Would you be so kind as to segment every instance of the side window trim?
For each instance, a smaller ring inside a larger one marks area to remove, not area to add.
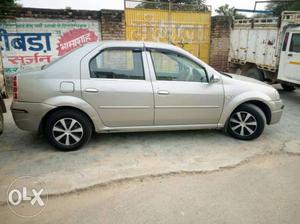
[[[289,32],[286,32],[284,38],[282,49],[283,52],[285,52],[287,48],[290,34]]]
[[[156,51],[156,52],[165,53],[171,53],[179,56],[182,57],[186,58],[196,64],[204,70],[206,78],[206,82],[198,82],[199,83],[209,83],[209,80],[207,71],[205,67],[201,65],[197,62],[195,61],[191,58],[185,55],[178,52],[166,49],[158,48],[146,48],[146,51],[149,52],[150,57],[152,64],[153,69],[155,74],[155,77],[156,81],[171,81],[169,80],[158,80],[156,74],[157,74],[153,59],[151,52]],[[192,82],[196,82],[198,81],[189,81]],[[182,82],[181,80],[180,82]]]
[[[91,58],[90,58],[88,63],[89,71],[89,78],[91,79],[110,80],[108,79],[119,80],[131,80],[144,81],[146,80],[144,60],[143,59],[142,52],[144,52],[144,48],[140,47],[107,47],[102,49],[98,52],[98,53]],[[140,52],[141,54],[141,64],[143,75],[143,79],[131,79],[113,78],[96,78],[92,77],[91,64],[92,61],[98,56],[105,51],[109,51],[107,50],[132,50],[132,52]]]

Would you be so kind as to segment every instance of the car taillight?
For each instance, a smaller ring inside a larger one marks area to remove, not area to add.
[[[13,78],[13,98],[14,100],[18,100],[19,95],[18,94],[18,81],[17,76],[16,74]]]

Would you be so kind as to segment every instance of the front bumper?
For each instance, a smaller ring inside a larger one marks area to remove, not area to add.
[[[33,103],[25,102],[13,101],[11,108],[12,114],[15,122],[18,127],[23,130],[34,131],[38,131],[42,119],[48,111],[56,107],[47,104],[41,103]]]
[[[284,106],[282,101],[280,100],[276,100],[278,101],[271,101],[269,104],[271,111],[271,119],[270,124],[274,124],[279,122],[281,118],[283,112]]]

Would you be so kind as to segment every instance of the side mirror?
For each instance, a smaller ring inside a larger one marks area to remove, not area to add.
[[[209,83],[212,83],[210,84],[214,83],[218,83],[220,80],[220,78],[214,75],[213,74],[210,78]]]

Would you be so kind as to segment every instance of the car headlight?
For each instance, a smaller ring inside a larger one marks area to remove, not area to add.
[[[280,100],[280,95],[278,91],[276,89],[274,92],[275,100]]]

